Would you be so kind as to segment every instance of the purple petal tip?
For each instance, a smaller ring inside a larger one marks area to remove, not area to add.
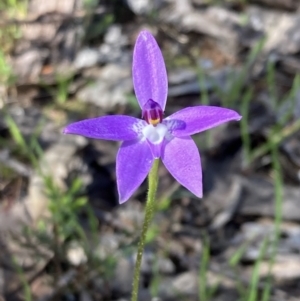
[[[167,98],[168,82],[165,64],[161,51],[153,35],[148,30],[144,30],[139,33],[134,47],[132,71],[134,90],[139,104],[142,109],[148,100],[152,99],[160,105],[163,111],[164,110]]]
[[[145,40],[146,41],[149,37],[153,38],[153,36],[151,32],[147,30],[142,30],[139,34],[137,39],[140,39],[141,38]]]
[[[197,197],[201,199],[203,198],[203,189],[202,185],[198,185],[200,186],[196,187],[195,188],[193,191],[189,189],[192,194],[193,194]],[[202,182],[200,183],[202,184]]]

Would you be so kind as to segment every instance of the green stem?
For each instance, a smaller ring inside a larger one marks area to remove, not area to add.
[[[145,216],[140,239],[138,246],[137,256],[135,265],[133,281],[132,296],[131,301],[137,301],[139,284],[140,272],[141,265],[144,248],[145,245],[147,232],[152,220],[154,212],[155,204],[155,199],[158,182],[158,173],[159,159],[155,160],[153,165],[148,176],[149,189],[148,190],[147,201],[145,211]]]

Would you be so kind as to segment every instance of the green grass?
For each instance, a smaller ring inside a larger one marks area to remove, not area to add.
[[[209,270],[210,254],[210,249],[209,240],[207,236],[208,235],[204,235],[203,242],[203,249],[201,253],[200,263],[199,274],[199,281],[198,285],[199,289],[199,300],[203,301],[207,301],[211,300],[214,296],[218,288],[219,284],[217,283],[212,286],[208,286],[208,276],[207,274]]]
[[[240,122],[241,135],[242,139],[245,165],[248,166],[250,162],[251,146],[251,140],[249,132],[249,106],[251,101],[253,97],[253,89],[249,88],[242,97],[241,105],[240,109],[242,117],[241,121]]]
[[[9,84],[12,82],[13,76],[11,66],[8,64],[7,59],[4,52],[0,49],[0,82],[2,83]]]
[[[109,279],[112,275],[115,265],[115,261],[112,256],[108,256],[104,259],[99,257],[94,251],[93,246],[97,246],[99,233],[98,232],[98,221],[87,202],[87,198],[83,194],[81,179],[76,178],[72,181],[70,186],[66,191],[56,184],[55,179],[44,170],[40,165],[41,160],[44,154],[37,140],[37,136],[32,136],[28,143],[25,139],[13,118],[6,112],[5,120],[12,138],[19,151],[31,164],[42,179],[46,195],[49,202],[48,209],[50,213],[50,217],[45,219],[39,220],[36,228],[25,227],[24,234],[27,233],[28,237],[35,237],[35,243],[42,245],[54,252],[53,262],[53,271],[51,275],[55,287],[64,273],[61,265],[66,261],[68,248],[74,243],[82,247],[87,258],[86,266],[89,274],[93,273],[104,279]],[[15,262],[15,268],[24,289],[24,299],[30,301],[32,297],[29,284],[21,267]],[[79,219],[79,215],[84,213],[88,217],[88,222],[84,228]],[[32,250],[35,250],[35,245],[31,245]]]
[[[17,261],[17,260],[13,255],[12,260],[12,262],[15,269],[22,285],[23,289],[24,300],[27,301],[32,301],[33,299],[32,294],[28,280],[26,278],[25,274],[23,270]]]
[[[283,192],[283,182],[281,168],[279,160],[278,146],[271,141],[270,142],[270,146],[272,163],[272,167],[274,179],[274,185],[275,205],[274,203],[275,218],[274,237],[271,243],[271,257],[269,261],[269,273],[267,281],[262,294],[262,301],[266,301],[270,300],[272,284],[272,268],[276,259],[277,252],[280,235],[281,231],[280,229],[282,221],[282,214]]]
[[[0,53],[2,52],[6,55],[11,51],[14,45],[16,40],[18,40],[21,36],[21,32],[20,27],[16,24],[8,22],[12,19],[18,19],[20,20],[26,16],[28,4],[28,0],[0,0],[0,10],[2,18],[0,28]],[[1,75],[1,69],[0,71],[0,77]]]
[[[250,81],[249,75],[256,60],[258,56],[261,52],[265,43],[266,39],[262,38],[261,40],[256,43],[256,44],[251,50],[241,70],[238,74],[234,73],[231,78],[229,76],[229,82],[227,86],[227,90],[223,91],[218,90],[221,101],[223,106],[228,107],[233,107],[238,106],[240,102],[239,100],[243,94],[243,90],[247,84],[247,81]]]
[[[55,94],[55,100],[59,105],[63,105],[68,99],[69,93],[69,89],[72,82],[74,78],[74,75],[72,74],[68,75],[57,75],[56,80],[57,84],[57,88]]]
[[[269,243],[269,239],[270,238],[266,237],[263,242],[260,249],[259,255],[255,263],[250,281],[248,290],[246,294],[246,296],[240,296],[246,301],[256,301],[258,300],[259,292],[259,284],[260,280],[259,273],[260,267],[265,255],[266,254]]]
[[[22,17],[26,15],[28,4],[28,0],[2,0],[0,3],[0,10],[4,12],[10,17]]]
[[[87,271],[81,284],[82,289],[88,280],[88,275],[91,274],[105,281],[111,277],[115,266],[115,260],[112,255],[102,258],[93,250],[98,243],[99,238],[98,221],[88,203],[87,198],[83,195],[82,184],[79,179],[74,179],[71,183],[69,189],[65,190],[57,186],[55,179],[50,175],[45,173],[46,169],[41,166],[41,161],[44,155],[44,151],[39,144],[38,139],[44,124],[37,125],[33,134],[25,139],[21,130],[7,109],[6,105],[0,98],[0,105],[4,105],[1,113],[8,128],[10,137],[1,139],[0,144],[13,151],[13,155],[30,165],[41,178],[45,189],[45,194],[49,202],[49,217],[39,220],[35,228],[29,227],[24,227],[24,237],[28,237],[28,241],[33,238],[35,243],[25,246],[35,250],[35,244],[42,245],[54,252],[53,265],[53,271],[49,273],[55,286],[64,273],[62,265],[66,262],[68,249],[73,242],[82,247],[87,258],[85,266]],[[7,89],[14,84],[14,76],[8,58],[10,52],[13,48],[17,39],[21,37],[20,26],[8,22],[7,26],[0,26],[0,81]],[[28,0],[2,0],[0,4],[0,10],[3,14],[2,25],[6,20],[16,19],[20,20],[26,15]],[[64,107],[69,95],[69,87],[75,76],[71,75],[58,75],[56,79],[57,86],[51,90],[56,107],[60,109]],[[14,259],[15,270],[23,287],[23,294],[24,300],[29,301],[33,300],[31,289],[22,266]],[[111,14],[107,14],[97,25],[92,27],[93,34],[103,33],[113,20]],[[0,181],[10,173],[5,168],[1,168]],[[88,221],[84,226],[78,217],[82,215],[86,216]],[[91,1],[86,1],[85,5],[91,8]],[[92,21],[87,18],[86,27]],[[91,16],[95,13],[90,9]],[[70,287],[65,290],[75,288]]]
[[[249,128],[250,122],[249,109],[256,96],[256,92],[254,86],[247,84],[247,81],[253,82],[249,77],[249,73],[264,44],[265,40],[263,38],[252,50],[247,59],[238,76],[234,75],[228,79],[229,83],[226,90],[220,90],[216,85],[211,93],[216,93],[222,101],[222,106],[227,107],[232,107],[240,112],[243,117],[240,123],[240,127],[244,157],[243,168],[250,167],[254,161],[259,159],[265,156],[269,156],[271,161],[271,172],[273,176],[274,190],[274,232],[272,237],[266,237],[263,242],[260,249],[260,253],[254,265],[251,278],[248,283],[243,282],[238,275],[239,265],[242,257],[251,242],[246,242],[233,254],[228,263],[237,275],[236,280],[236,288],[239,293],[241,301],[269,301],[271,297],[272,279],[272,268],[276,259],[280,229],[282,221],[283,183],[278,149],[281,143],[288,137],[300,130],[300,121],[293,119],[296,95],[300,88],[300,76],[296,74],[291,89],[284,95],[280,95],[276,78],[276,70],[273,62],[269,62],[267,66],[267,70],[264,81],[269,95],[272,108],[275,113],[285,104],[288,108],[284,114],[269,129],[269,133],[266,142],[254,148],[251,144],[251,138]],[[212,300],[211,294],[207,290],[207,273],[209,270],[209,248],[204,240],[204,244],[201,261],[199,276],[199,300],[204,301]],[[267,250],[272,250],[268,260],[269,264],[269,276],[262,282],[259,275],[260,267],[265,258]],[[201,96],[200,103],[206,105],[209,101],[209,96],[207,91],[203,89],[203,85],[205,78],[204,72],[200,70],[199,75],[199,79],[201,90]]]

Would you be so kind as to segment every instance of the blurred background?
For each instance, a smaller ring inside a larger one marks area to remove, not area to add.
[[[177,183],[161,165],[156,211],[148,236],[143,262],[139,300],[262,301],[293,301],[300,300],[300,26],[300,2],[296,0],[79,0],[0,0],[0,300],[124,301],[130,299],[134,259],[144,214],[144,203],[148,183],[143,184],[128,202],[118,206],[116,189],[115,160],[119,143],[61,135],[65,124],[83,119],[110,114],[128,114],[139,118],[141,113],[133,92],[131,73],[132,52],[136,37],[142,29],[149,29],[158,41],[166,62],[169,80],[169,95],[165,116],[185,107],[204,104],[232,108],[243,116],[242,122],[233,122],[193,137],[201,153],[204,182],[204,199],[198,199]]]

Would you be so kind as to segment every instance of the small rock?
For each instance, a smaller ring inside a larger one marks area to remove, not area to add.
[[[99,60],[98,58],[99,63],[103,64],[104,63],[111,63],[128,64],[131,62],[132,54],[128,51],[120,47],[107,44],[104,44],[100,46],[99,51]]]
[[[87,257],[83,248],[83,247],[74,242],[69,247],[67,251],[67,258],[70,263],[75,266],[78,266],[84,263],[86,263],[87,259]]]
[[[118,208],[117,212],[116,210],[117,215],[115,219],[115,220],[120,226],[120,228],[132,233],[136,233],[136,229],[141,229],[141,226],[143,222],[144,217],[144,213],[143,208],[139,203],[132,202],[128,202],[123,206]]]
[[[153,270],[156,264],[158,267],[158,269],[161,274],[173,274],[175,271],[175,267],[173,263],[169,258],[165,258],[158,256],[156,256],[153,252],[145,251],[143,255],[141,270],[143,273],[147,273],[148,274],[153,273]],[[136,258],[136,254],[135,253],[134,258],[135,259]]]
[[[271,274],[273,278],[274,276],[275,281],[279,283],[290,282],[290,281],[298,279],[300,276],[300,262],[299,255],[287,254],[283,255],[278,255],[277,254],[275,263],[272,265]],[[265,277],[269,275],[270,269],[270,262],[262,262],[260,265],[260,275],[261,277]]]
[[[240,18],[238,14],[221,7],[209,7],[207,10],[195,9],[189,1],[183,1],[177,0],[172,2],[167,6],[160,10],[160,17],[164,22],[169,23],[187,32],[192,31],[209,36],[215,39],[222,50],[227,53],[228,56],[232,57],[239,49],[240,39],[241,39],[239,30],[241,26],[240,23]]]
[[[274,216],[274,188],[272,183],[267,179],[263,177],[259,176],[250,176],[252,177],[243,178],[242,183],[244,191],[243,198],[243,203],[239,210],[242,215],[270,216]],[[282,216],[284,220],[300,220],[299,202],[300,188],[296,186],[285,185],[283,191]]]
[[[104,42],[107,44],[117,46],[120,48],[125,45],[128,44],[128,40],[127,36],[122,34],[122,29],[121,25],[115,24],[108,28],[106,33],[104,37]]]
[[[112,287],[117,293],[121,295],[130,294],[132,289],[132,282],[134,269],[133,262],[130,260],[126,258],[120,258],[117,262],[115,273],[113,279]]]
[[[84,48],[77,53],[74,63],[74,67],[77,69],[86,68],[91,67],[97,64],[99,59],[99,51],[98,49],[88,48]]]
[[[169,97],[179,96],[183,96],[189,94],[199,94],[204,90],[209,91],[216,87],[220,89],[225,91],[230,89],[231,84],[227,79],[228,77],[235,78],[239,76],[239,70],[226,67],[218,70],[214,70],[207,72],[204,82],[200,82],[200,80],[196,72],[188,69],[181,71],[176,70],[171,72],[169,79],[170,87],[168,93]]]
[[[92,103],[100,107],[107,108],[111,108],[118,104],[127,104],[127,95],[132,92],[132,85],[131,72],[129,64],[123,65],[119,65],[111,64],[104,67],[99,77],[94,84],[88,86],[83,88],[78,94],[78,98],[84,102]]]
[[[170,85],[177,85],[185,82],[189,82],[193,81],[197,79],[197,74],[194,70],[185,68],[177,68],[179,69],[171,70],[168,74],[168,81]]]
[[[179,295],[182,296],[186,296],[191,297],[195,296],[198,292],[198,287],[199,279],[197,274],[198,273],[191,271],[180,274],[173,279],[172,279],[169,284],[163,282],[160,287],[159,294],[162,298],[171,298]]]
[[[139,14],[144,14],[152,12],[154,9],[158,9],[158,8],[161,4],[164,1],[160,0],[126,0],[127,3],[130,9],[136,14],[141,15]]]
[[[99,244],[97,248],[96,252],[100,258],[105,258],[110,255],[115,253],[118,249],[120,244],[120,238],[115,232],[114,234],[108,233],[102,233],[100,239]]]
[[[104,43],[100,46],[99,51],[99,63],[113,63],[126,64],[130,64],[132,59],[132,52],[125,48],[129,43],[128,37],[122,33],[122,28],[119,24],[114,24],[108,28],[106,33],[104,37]]]
[[[260,7],[256,6],[249,6],[247,9],[247,14],[250,22],[249,24],[256,30],[261,31],[267,36],[267,40],[265,44],[263,49],[264,53],[269,53],[274,50],[276,53],[285,54],[297,53],[300,49],[300,35],[298,30],[300,23],[300,19],[299,14],[295,13],[283,13],[276,10],[264,9]]]
[[[46,297],[44,296],[49,296],[53,294],[53,288],[51,285],[51,276],[49,275],[44,275],[41,275],[32,281],[30,285],[31,289],[31,293],[34,298],[34,300],[42,300]]]
[[[235,289],[223,289],[222,291],[217,293],[215,297],[212,297],[211,301],[226,301],[239,300],[240,294],[239,296],[239,292]]]
[[[44,57],[45,52],[40,50],[32,47],[21,53],[14,58],[13,63],[13,71],[17,76],[19,84],[20,83],[35,83],[38,81],[40,73],[42,69],[42,65]]]
[[[84,290],[80,292],[80,299],[78,300],[83,301],[93,301],[93,299],[89,292],[85,290]]]
[[[272,8],[282,9],[295,10],[298,8],[299,8],[299,1],[297,0],[256,0],[256,2],[266,6],[270,6]]]

